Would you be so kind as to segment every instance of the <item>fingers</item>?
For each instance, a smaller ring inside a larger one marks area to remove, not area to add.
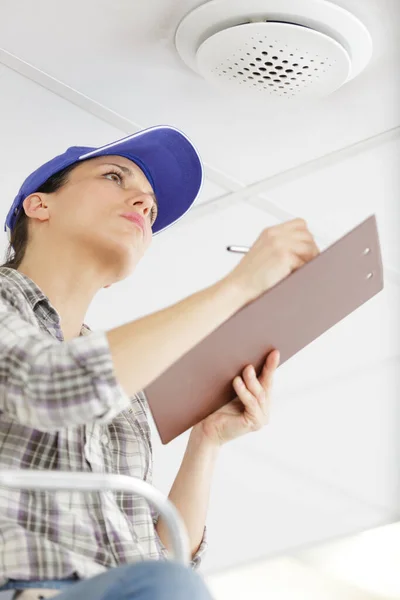
[[[296,241],[293,249],[297,256],[306,262],[316,257],[320,252],[315,242],[311,241]]]
[[[305,262],[307,262],[313,258],[320,254],[320,250],[316,243],[312,234],[309,230],[306,221],[301,218],[295,218],[297,219],[290,220],[270,228],[276,233],[283,230],[290,232],[290,238],[292,251],[295,252],[298,257]],[[299,266],[301,266],[301,261],[299,261]]]
[[[293,230],[291,234],[291,239],[295,240],[297,242],[302,242],[306,244],[310,244],[317,252],[321,252],[320,251],[312,234],[308,229],[304,229],[298,228],[300,229]]]
[[[263,389],[267,392],[271,390],[273,382],[273,378],[276,370],[279,365],[280,361],[280,353],[278,350],[274,350],[269,353],[265,362],[263,368],[259,377],[259,382]]]
[[[260,381],[257,377],[253,366],[249,365],[244,369],[243,374],[243,379],[249,392],[261,403],[264,403],[266,399],[266,391]]]
[[[243,404],[245,409],[244,416],[250,427],[248,427],[254,431],[260,428],[266,421],[266,411],[262,410],[259,402],[257,398],[248,388],[243,378],[239,376],[233,380],[233,386],[238,397]],[[244,377],[249,378],[245,374]]]
[[[273,383],[273,378],[280,361],[280,354],[278,350],[274,350],[269,353],[263,366],[263,368],[258,378],[257,377],[253,365],[248,365],[243,371],[243,380],[248,390],[252,394],[260,401],[265,401],[267,394],[271,391]]]
[[[298,230],[307,230],[307,222],[302,218],[296,218],[290,220],[283,223],[282,224],[285,228],[289,229]]]
[[[245,416],[253,431],[257,430],[267,423],[269,415],[270,401],[270,395],[274,373],[279,364],[280,359],[280,355],[279,351],[275,350],[269,353],[259,377],[257,378],[253,365],[248,365],[243,371],[243,377],[237,376],[233,381],[233,386],[238,397],[245,407]]]

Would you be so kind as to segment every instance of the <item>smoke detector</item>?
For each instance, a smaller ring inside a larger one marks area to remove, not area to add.
[[[265,96],[291,100],[324,96],[330,94],[355,77],[367,66],[372,54],[372,42],[370,34],[361,21],[345,9],[325,0],[212,0],[198,7],[184,17],[177,29],[175,41],[179,55],[188,66],[210,82],[222,85],[227,89],[257,93]]]

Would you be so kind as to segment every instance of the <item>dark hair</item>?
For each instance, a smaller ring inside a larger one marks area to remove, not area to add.
[[[6,262],[0,266],[1,267],[7,267],[17,269],[20,265],[24,257],[27,247],[29,239],[28,234],[28,218],[22,205],[11,233],[11,240],[7,249],[5,257]],[[73,162],[73,164],[54,174],[49,178],[46,181],[36,192],[41,193],[54,193],[67,183],[69,175],[78,164]]]

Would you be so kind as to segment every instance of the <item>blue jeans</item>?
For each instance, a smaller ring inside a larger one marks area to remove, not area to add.
[[[200,575],[191,569],[171,561],[157,561],[151,560],[113,568],[92,578],[79,581],[69,579],[49,581],[25,582],[14,581],[7,584],[0,590],[28,588],[55,588],[63,591],[56,596],[57,600],[187,600],[213,600]]]

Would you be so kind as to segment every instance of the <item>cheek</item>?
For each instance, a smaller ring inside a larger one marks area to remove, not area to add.
[[[117,210],[118,202],[118,190],[110,184],[107,185],[107,182],[96,182],[89,187],[85,189],[80,197],[78,209],[83,211],[86,214],[97,214],[95,213],[103,214],[112,212]]]
[[[111,190],[104,189],[104,185],[94,184],[85,187],[81,186],[77,189],[72,188],[67,196],[63,197],[59,204],[58,219],[62,227],[73,228],[76,232],[83,230],[99,231],[104,228],[105,223],[109,222],[112,217],[117,214],[117,208],[118,200],[112,197]]]

